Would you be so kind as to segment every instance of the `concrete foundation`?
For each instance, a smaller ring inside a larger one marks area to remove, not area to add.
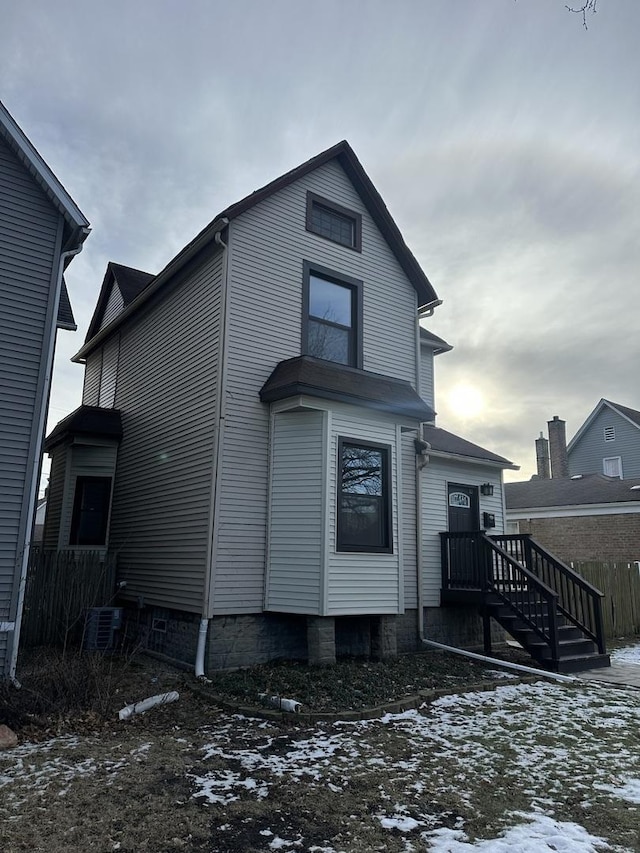
[[[397,640],[397,631],[396,616],[390,615],[371,616],[371,657],[375,660],[385,660],[391,658],[396,657],[398,653]]]
[[[330,665],[336,663],[336,642],[335,621],[334,617],[323,617],[309,616],[307,620],[307,634],[308,664],[313,665]]]

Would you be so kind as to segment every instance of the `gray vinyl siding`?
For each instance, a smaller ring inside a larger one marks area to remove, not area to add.
[[[83,405],[93,406],[97,406],[99,401],[101,372],[102,368],[102,348],[91,354],[88,358],[85,367],[82,401]]]
[[[434,381],[434,357],[433,350],[425,346],[421,346],[420,371],[420,387],[419,392],[421,397],[431,408],[435,408]]]
[[[66,445],[58,445],[52,454],[47,501],[43,541],[44,549],[58,549],[60,536],[60,525],[65,489],[68,453],[70,453]]]
[[[332,413],[330,424],[328,510],[327,604],[326,615],[387,614],[403,612],[400,577],[402,544],[398,534],[402,527],[399,513],[401,506],[399,502],[397,468],[398,461],[396,425],[392,422],[378,421],[361,416],[347,414],[340,411]],[[336,536],[338,452],[338,441],[340,437],[369,441],[390,449],[391,468],[388,486],[391,490],[392,533],[393,553],[337,552]]]
[[[268,407],[259,401],[259,390],[279,361],[301,355],[303,264],[304,259],[363,281],[363,368],[409,381],[416,387],[416,294],[340,166],[333,161],[253,207],[231,223],[229,236],[230,256],[229,328],[227,370],[226,421],[223,458],[214,599],[215,613],[248,613],[262,610],[264,595],[268,451]],[[304,230],[307,189],[362,214],[362,253],[357,252]]]
[[[107,326],[124,308],[124,300],[117,284],[114,281],[98,331]]]
[[[418,432],[412,431],[402,433],[402,526],[401,530],[403,549],[402,553],[404,586],[404,603],[405,609],[417,608],[417,552],[416,515],[416,456],[414,443]]]
[[[104,408],[113,408],[114,406],[118,368],[120,337],[117,333],[105,343],[102,352],[102,359],[98,405]]]
[[[114,477],[116,466],[118,447],[116,443],[106,442],[88,444],[78,443],[71,445],[68,450],[68,470],[66,474],[66,485],[64,500],[60,513],[59,534],[58,548],[68,548],[69,546],[77,477]],[[93,546],[87,546],[87,550],[95,550]],[[78,550],[81,546],[73,545],[74,550]]]
[[[422,513],[422,582],[424,606],[435,607],[440,605],[441,576],[441,550],[439,533],[447,531],[448,523],[447,485],[449,482],[479,487],[483,483],[489,482],[494,484],[494,496],[479,495],[479,512],[481,518],[484,511],[494,513],[496,522],[495,530],[489,532],[502,533],[504,528],[501,471],[492,467],[475,464],[442,459],[432,456],[428,464],[421,473]]]
[[[52,277],[58,261],[61,219],[40,188],[9,148],[0,139],[0,616],[0,620],[9,619],[14,593],[14,581],[23,549],[28,502],[31,497],[28,467],[30,452],[38,440],[34,421],[38,413],[43,350],[56,318],[53,303]],[[4,651],[7,646],[7,634],[0,634],[0,674],[4,668]]]
[[[121,332],[119,371],[115,403],[122,413],[123,437],[119,452],[112,511],[110,549],[117,552],[120,577],[127,582],[127,595],[151,604],[200,613],[208,550],[219,337],[222,254],[218,253],[199,264],[162,302]],[[245,443],[244,454],[251,455]]]
[[[640,477],[640,429],[606,406],[594,419],[569,455],[569,469],[571,474],[603,473],[603,459],[620,456],[622,460],[622,471],[624,479]],[[604,441],[604,427],[615,427],[615,441]]]
[[[274,415],[271,467],[268,580],[266,590],[265,609],[286,612],[317,614],[321,612],[324,547],[323,501],[326,464],[324,429],[326,414],[318,411],[294,413],[282,413]]]

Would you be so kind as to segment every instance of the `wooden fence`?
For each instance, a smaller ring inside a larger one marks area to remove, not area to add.
[[[41,645],[66,646],[82,642],[87,610],[91,607],[111,604],[115,594],[115,559],[95,551],[49,551],[32,545],[28,568],[20,640],[21,647],[27,648]]]
[[[640,572],[637,563],[617,562],[585,562],[577,561],[570,563],[572,567],[588,581],[604,593],[603,608],[603,619],[606,638],[612,638],[640,634]]]

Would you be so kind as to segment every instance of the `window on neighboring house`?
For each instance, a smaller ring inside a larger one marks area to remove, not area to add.
[[[337,274],[332,271],[304,262],[303,332],[303,352],[314,357],[355,367],[362,368],[362,347],[361,328],[362,306],[362,282]]]
[[[380,552],[392,553],[390,482],[390,448],[340,438],[338,445],[338,469],[339,475],[338,488],[337,551]]]
[[[622,478],[622,462],[620,456],[603,458],[603,472],[606,476]]]
[[[362,218],[360,214],[343,207],[329,200],[308,192],[307,197],[306,220],[306,229],[311,232],[330,240],[360,252],[361,248]]]
[[[77,477],[76,483],[69,545],[104,546],[106,542],[107,527],[111,490],[111,477]]]
[[[604,428],[604,442],[610,442],[615,440],[615,426],[609,426]]]

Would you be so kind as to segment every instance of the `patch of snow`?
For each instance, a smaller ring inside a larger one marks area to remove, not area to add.
[[[392,817],[378,817],[383,828],[390,829],[397,829],[402,832],[410,832],[424,824],[408,816],[407,816],[397,814]]]
[[[611,663],[640,664],[640,644],[630,646],[614,650],[610,653]]]
[[[587,830],[575,823],[558,821],[544,814],[518,815],[527,821],[510,828],[496,838],[469,842],[465,833],[457,829],[438,829],[422,833],[421,838],[429,843],[429,853],[501,853],[542,853],[548,851],[567,853],[598,853],[614,849],[601,837],[591,835]]]
[[[628,779],[622,786],[618,786],[607,784],[601,784],[599,783],[594,786],[600,790],[606,791],[619,798],[635,804],[640,804],[640,779]]]

